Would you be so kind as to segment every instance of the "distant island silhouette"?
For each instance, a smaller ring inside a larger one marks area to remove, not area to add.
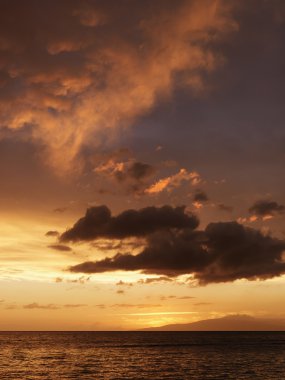
[[[261,318],[257,318],[246,315],[231,315],[223,317],[212,319],[202,320],[185,324],[171,324],[157,327],[145,328],[140,331],[285,331],[285,320],[277,319]]]

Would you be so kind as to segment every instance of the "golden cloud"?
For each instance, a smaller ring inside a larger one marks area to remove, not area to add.
[[[156,194],[160,193],[165,190],[170,191],[178,187],[183,183],[181,182],[189,182],[193,185],[200,183],[201,179],[199,173],[195,172],[196,171],[190,172],[189,173],[186,169],[182,168],[179,172],[171,176],[170,176],[160,179],[145,190],[146,195],[147,194]]]

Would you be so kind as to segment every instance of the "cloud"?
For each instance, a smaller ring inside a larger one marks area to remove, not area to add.
[[[23,304],[23,308],[26,309],[30,309],[30,310],[34,309],[53,310],[57,310],[63,308],[69,308],[67,309],[84,307],[89,306],[86,304],[67,304],[63,305],[49,304],[40,304],[36,302],[33,303],[24,305]]]
[[[283,214],[285,211],[285,206],[277,203],[278,202],[267,200],[259,200],[254,203],[253,206],[250,207],[248,211],[252,214],[257,217],[261,217],[266,219],[267,217],[271,217],[277,214]]]
[[[71,251],[73,250],[69,247],[65,245],[59,244],[52,244],[54,245],[50,245],[47,247],[55,250],[67,252]]]
[[[191,236],[185,240],[174,232],[166,231],[161,231],[149,237],[147,246],[139,255],[123,254],[118,253],[112,258],[108,258],[95,262],[87,262],[74,266],[69,269],[73,272],[98,273],[115,270],[133,270],[131,271],[141,270],[145,273],[154,274],[158,274],[170,276],[174,276],[179,274],[188,273],[203,266],[207,258],[200,246]]]
[[[45,236],[52,237],[56,237],[60,235],[58,231],[48,231],[45,235]]]
[[[87,209],[85,216],[77,221],[72,228],[63,233],[60,238],[60,242],[92,240],[99,238],[121,239],[131,237],[143,237],[160,230],[175,228],[188,228],[192,229],[197,227],[199,222],[195,215],[185,213],[185,207],[178,207],[174,208],[170,206],[156,207],[148,207],[138,210],[127,210],[116,216],[111,216],[110,210],[105,206],[100,206]]]
[[[132,304],[126,303],[122,303],[120,304],[116,304],[112,305],[112,307],[125,308],[140,308],[138,309],[145,308],[160,307],[163,305],[157,304]]]
[[[186,300],[193,299],[197,297],[189,296],[180,296],[170,295],[168,296],[161,296],[160,299],[163,300],[171,299]]]
[[[76,279],[69,279],[66,281],[70,283],[85,284],[90,281],[90,276],[86,277],[87,276],[82,276]]]
[[[136,308],[140,309],[145,308],[160,307],[163,305],[157,304],[140,304],[122,303],[116,303],[118,304],[109,305],[110,307],[115,308]],[[94,306],[98,307],[102,309],[105,309],[106,307],[106,305],[104,304],[99,304]]]
[[[118,162],[113,159],[110,159],[106,162],[102,163],[95,168],[94,171],[96,173],[103,174],[109,176],[111,176],[117,179],[119,179],[120,174],[118,173],[123,173],[123,171],[125,168],[125,162]]]
[[[56,283],[63,283],[64,281],[68,283],[87,284],[86,283],[90,281],[90,276],[86,277],[87,276],[81,276],[81,277],[74,279],[65,279],[61,277],[56,277],[55,280]]]
[[[68,309],[73,308],[79,308],[89,306],[86,304],[66,304],[62,306],[65,308],[70,308]]]
[[[98,250],[103,251],[110,251],[114,250],[127,251],[131,249],[136,249],[144,245],[143,242],[136,238],[129,238],[131,239],[117,240],[97,240],[93,242],[92,241],[92,246],[97,248]]]
[[[105,309],[106,307],[106,305],[104,304],[98,304],[94,306],[97,307],[101,309]]]
[[[186,169],[182,168],[179,172],[171,176],[160,179],[156,182],[147,188],[145,190],[145,194],[151,194],[149,195],[161,193],[163,191],[168,190],[166,191],[171,191],[175,188],[179,187],[183,182],[189,182],[193,185],[194,185],[198,184],[201,180],[200,175],[196,172],[188,172]]]
[[[4,308],[7,310],[13,310],[18,309],[18,306],[16,305],[8,305],[8,306]]]
[[[194,306],[205,306],[212,305],[212,303],[206,302],[200,302],[198,303],[194,303]]]
[[[194,193],[193,200],[194,202],[198,202],[203,203],[208,201],[209,199],[207,195],[204,191],[199,189],[200,190],[198,190]]]
[[[143,279],[138,280],[137,283],[140,284],[148,284],[164,282],[171,282],[174,280],[166,276],[161,276],[159,277],[154,277]]]
[[[95,167],[94,172],[97,174],[105,176],[109,180],[114,180],[122,185],[127,185],[129,189],[133,192],[138,193],[143,193],[143,191],[147,185],[145,183],[156,171],[155,167],[149,164],[142,162],[129,158],[126,160],[121,160],[117,153],[115,153],[114,156],[106,161],[99,164]]]
[[[66,207],[58,207],[60,208],[56,208],[52,211],[56,213],[62,213],[66,211],[67,210],[69,209]]]
[[[245,217],[239,217],[237,218],[237,222],[243,224],[256,222],[258,219],[259,218],[255,215],[250,216],[249,218]],[[268,217],[263,217],[263,220],[271,219],[271,216],[266,216]]]
[[[285,206],[281,204],[279,204],[275,201],[267,200],[257,200],[248,210],[248,211],[251,215],[248,217],[242,217],[238,218],[238,221],[242,223],[250,223],[258,221],[260,217],[263,221],[264,221],[272,219],[273,217],[277,215],[281,215],[285,213]]]
[[[209,199],[206,193],[203,190],[197,189],[193,196],[193,204],[195,208],[199,209],[203,207],[203,204],[207,203],[209,200]]]
[[[26,309],[38,309],[53,310],[57,310],[61,308],[57,305],[53,304],[48,304],[42,305],[35,302],[34,303],[23,305],[23,308]]]
[[[137,180],[141,180],[153,174],[155,170],[154,170],[153,166],[150,165],[145,163],[139,162],[135,162],[131,164],[127,171],[127,173],[130,177],[135,179]]]
[[[131,282],[125,282],[121,280],[117,282],[116,285],[117,286],[129,286],[129,287],[133,286],[133,283]]]
[[[247,279],[251,280],[262,279],[267,279],[285,274],[285,263],[284,259],[285,241],[264,234],[259,231],[234,222],[219,222],[209,224],[204,231],[194,231],[182,229],[177,231],[161,231],[149,237],[147,246],[137,255],[117,253],[114,257],[108,257],[102,260],[85,262],[68,268],[71,272],[94,273],[100,273],[119,270],[130,271],[140,271],[144,273],[163,275],[172,277],[190,273],[197,282],[202,284],[234,281],[238,279]]]
[[[134,120],[152,109],[160,100],[170,98],[176,86],[188,87],[197,92],[204,91],[206,84],[203,78],[225,62],[219,51],[215,52],[214,43],[227,37],[236,27],[229,4],[221,0],[205,0],[202,4],[199,0],[179,1],[175,2],[166,0],[124,1],[119,4],[113,0],[106,2],[70,0],[42,4],[36,8],[33,0],[3,0],[0,6],[1,89],[0,124],[11,130],[20,130],[31,124],[31,139],[45,147],[43,154],[46,161],[58,173],[79,169],[83,150],[98,148],[106,140],[110,142],[125,128],[132,124]]]

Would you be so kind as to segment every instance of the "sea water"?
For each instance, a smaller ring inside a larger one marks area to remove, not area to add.
[[[252,380],[257,379],[264,380],[285,379],[285,333],[271,332],[173,332],[1,332],[0,337],[0,379],[24,380],[41,379],[80,379],[171,379],[175,380],[184,379],[200,380],[215,379]]]

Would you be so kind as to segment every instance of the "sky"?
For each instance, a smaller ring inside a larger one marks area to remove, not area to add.
[[[123,330],[190,322],[239,314],[265,318],[284,318],[285,258],[285,179],[284,175],[285,143],[284,73],[285,3],[281,0],[44,0],[0,0],[0,262],[0,330]]]

